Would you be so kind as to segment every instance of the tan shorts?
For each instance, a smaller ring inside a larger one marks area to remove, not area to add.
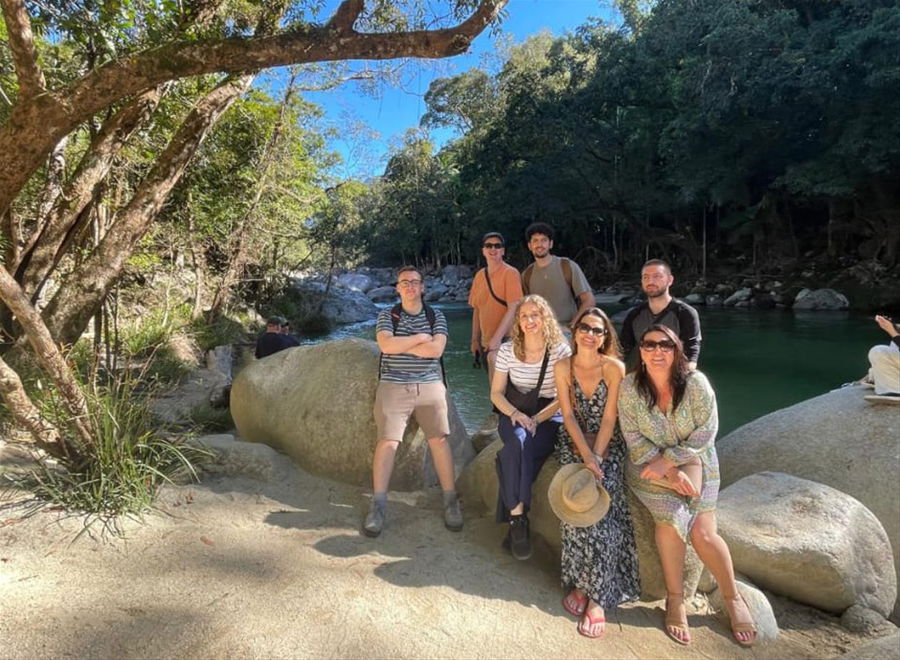
[[[409,417],[413,414],[426,439],[449,436],[448,408],[446,398],[446,388],[442,382],[411,384],[380,382],[377,388],[374,407],[374,414],[379,440],[402,441]]]

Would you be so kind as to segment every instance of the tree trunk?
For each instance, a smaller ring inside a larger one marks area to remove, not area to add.
[[[86,445],[92,444],[95,437],[90,422],[84,396],[71,370],[59,350],[42,318],[30,302],[18,284],[5,268],[0,267],[0,298],[13,313],[23,328],[25,335],[42,367],[47,371],[54,383],[71,418],[71,422],[80,441]]]
[[[0,357],[0,394],[13,417],[14,421],[19,428],[30,433],[37,445],[52,455],[63,459],[67,454],[66,445],[60,441],[60,434],[57,428],[42,416],[26,392],[20,378],[15,370],[4,360]]]
[[[226,79],[196,104],[136,191],[133,198],[118,214],[108,232],[97,248],[66,280],[51,300],[45,312],[51,332],[63,343],[73,343],[79,336],[109,290],[120,276],[127,259],[140,239],[146,232],[208,132],[226,109],[242,94],[247,91],[254,77],[253,73],[237,77]]]
[[[64,243],[76,234],[87,218],[86,209],[95,197],[96,188],[106,177],[116,158],[131,136],[144,125],[162,98],[162,87],[143,94],[132,100],[105,122],[79,163],[74,173],[43,220],[41,227],[30,238],[16,269],[16,279],[21,282],[26,293],[33,295],[57,265],[64,251]]]

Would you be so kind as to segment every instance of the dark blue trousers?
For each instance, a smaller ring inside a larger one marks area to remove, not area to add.
[[[557,414],[538,425],[533,435],[521,427],[513,425],[509,417],[499,413],[498,431],[504,446],[497,454],[496,463],[499,485],[498,501],[496,518],[497,522],[507,522],[511,519],[509,512],[521,502],[524,504],[526,514],[530,508],[532,493],[532,485],[545,461],[554,450],[558,429],[561,424],[561,414]]]

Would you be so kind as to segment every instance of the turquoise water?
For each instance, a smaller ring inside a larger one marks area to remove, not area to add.
[[[826,392],[865,374],[868,368],[867,353],[870,346],[888,340],[871,318],[845,312],[796,312],[784,310],[707,309],[700,307],[703,338],[699,367],[710,378],[718,397],[720,420],[720,436],[759,416]],[[471,312],[464,303],[436,305],[445,312],[451,332],[445,359],[452,396],[466,427],[476,431],[490,410],[486,371],[473,369],[468,346],[471,329]],[[374,339],[374,321],[344,327],[324,339],[336,339],[353,336]],[[625,308],[619,306],[603,306],[611,316]]]

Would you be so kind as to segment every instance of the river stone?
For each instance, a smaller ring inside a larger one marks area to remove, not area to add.
[[[350,272],[339,275],[336,279],[342,286],[350,290],[365,293],[375,286],[373,279],[368,275],[361,273]]]
[[[880,522],[867,508],[856,499],[829,486],[777,472],[763,472],[743,478],[720,492],[718,507],[719,532],[728,544],[736,570],[748,575],[756,584],[797,601],[839,614],[853,605],[862,605],[885,616],[889,615],[897,597],[897,583],[894,571],[889,568],[892,562],[891,545]]]
[[[382,287],[377,287],[367,292],[366,294],[371,301],[376,302],[393,302],[399,299],[395,287],[391,286],[380,286]]]
[[[377,345],[371,341],[355,338],[287,349],[247,365],[236,377],[231,392],[231,412],[240,437],[244,440],[266,444],[284,452],[307,471],[358,486],[370,487],[372,461],[377,434],[373,416],[379,354]],[[410,419],[397,455],[391,483],[393,490],[416,490],[437,483],[426,441],[414,419]],[[451,399],[449,407],[451,433],[448,438],[458,470],[474,455],[468,437]]]
[[[699,293],[691,293],[684,298],[684,301],[692,305],[704,305],[706,302],[706,297]]]
[[[750,612],[757,629],[757,642],[761,643],[775,640],[779,633],[779,627],[771,604],[762,591],[755,586],[752,582],[742,575],[735,575],[737,589],[743,597]],[[709,594],[709,603],[719,614],[728,630],[730,631],[730,622],[720,590],[716,589]]]
[[[816,310],[840,310],[849,308],[849,301],[844,295],[830,288],[824,288],[815,290],[803,289],[798,293],[793,305],[793,309]]]
[[[752,289],[748,287],[745,287],[738,290],[724,300],[724,306],[728,307],[734,306],[741,302],[746,302],[750,300],[753,294]]]
[[[723,306],[724,302],[722,296],[717,294],[713,294],[706,296],[705,304],[709,307],[718,307]]]
[[[840,621],[843,627],[852,632],[867,634],[876,634],[880,632],[888,630],[894,627],[882,615],[875,611],[860,605],[853,605],[842,613]]]
[[[191,443],[209,450],[211,456],[202,463],[202,470],[207,473],[219,476],[246,476],[270,482],[275,476],[284,472],[284,457],[269,446],[253,443],[238,441],[231,434],[215,434],[192,439]]]
[[[441,275],[441,281],[449,287],[454,287],[459,281],[461,276],[460,267],[455,265],[448,265],[443,268]]]
[[[850,650],[838,656],[834,656],[831,660],[897,660],[900,656],[900,631],[895,630],[890,634],[854,647]]]
[[[872,405],[862,398],[869,390],[852,387],[839,389],[766,415],[740,427],[717,442],[723,488],[748,475],[769,470],[782,472],[828,485],[859,500],[878,518],[890,539],[895,570],[900,569],[900,516],[896,507],[900,499],[900,481],[896,477],[900,469],[900,416],[896,407]],[[895,616],[900,616],[900,602],[894,609]]]
[[[365,294],[342,287],[337,282],[333,282],[322,306],[322,313],[335,324],[349,324],[373,319],[377,315],[378,310],[373,303]],[[311,297],[318,300],[325,294],[326,284],[322,282],[309,280],[295,280],[292,287],[306,297]]]
[[[666,590],[655,542],[653,519],[649,513],[628,488],[628,501],[634,525],[641,584],[641,599],[649,601],[665,598]],[[492,518],[496,515],[498,484],[495,466],[495,458],[502,445],[502,441],[498,439],[477,455],[475,459],[467,465],[460,478],[459,486],[465,497],[467,512],[483,511]],[[529,516],[532,533],[544,539],[553,551],[557,569],[561,549],[560,522],[550,507],[547,498],[547,492],[551,481],[560,466],[552,455],[544,465],[533,487],[532,507]],[[700,577],[702,565],[691,547],[687,551],[684,573],[685,593],[687,598],[693,597]]]

